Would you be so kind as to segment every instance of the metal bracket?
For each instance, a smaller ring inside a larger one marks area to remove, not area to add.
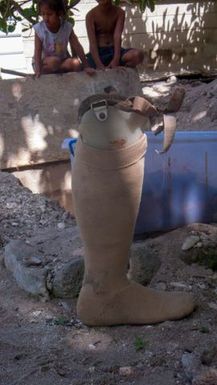
[[[104,99],[101,100],[96,102],[95,102],[91,104],[91,108],[93,111],[96,117],[99,121],[105,121],[108,117],[108,105],[106,100]]]

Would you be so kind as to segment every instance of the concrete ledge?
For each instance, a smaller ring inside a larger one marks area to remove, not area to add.
[[[80,103],[87,97],[93,94],[99,93],[103,93],[106,86],[114,86],[122,96],[126,97],[142,93],[138,74],[135,70],[129,69],[115,69],[106,71],[98,71],[96,75],[91,77],[83,73],[73,73],[61,75],[45,75],[36,80],[30,78],[1,81],[0,98],[0,113],[1,117],[0,126],[0,168],[5,171],[6,169],[23,167],[66,159],[68,159],[68,153],[61,151],[61,143],[65,137],[73,136],[77,136],[77,113]]]

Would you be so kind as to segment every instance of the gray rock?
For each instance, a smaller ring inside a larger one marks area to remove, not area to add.
[[[161,262],[160,258],[156,255],[155,251],[146,245],[145,242],[139,242],[141,243],[132,245],[132,248],[130,260],[130,265],[128,273],[128,278],[134,280],[139,283],[143,285],[149,284],[151,280],[160,267],[161,266]]]
[[[155,289],[159,290],[164,291],[167,289],[167,284],[164,282],[157,282],[155,285]]]
[[[181,282],[170,282],[170,286],[177,288],[177,289],[190,290],[192,289],[192,286],[186,284]]]
[[[42,267],[42,264],[38,266],[33,267],[25,264],[25,259],[28,259],[29,255],[34,255],[35,252],[34,247],[25,243],[24,241],[20,240],[13,240],[5,247],[4,260],[6,268],[12,272],[15,279],[19,286],[26,291],[34,295],[42,296],[48,298],[49,294],[45,285],[47,273],[47,269]]]
[[[213,362],[216,357],[217,359],[217,347],[214,345],[210,345],[212,346],[209,346],[202,352],[201,357],[201,363],[204,365],[210,366]]]
[[[23,260],[24,265],[28,266],[26,267],[34,266],[38,266],[42,265],[43,262],[41,258],[37,256],[27,255],[29,256],[24,257]]]
[[[185,240],[182,246],[182,250],[185,251],[189,250],[190,249],[196,245],[200,240],[200,237],[196,235],[190,235],[192,236],[188,236]]]
[[[81,288],[83,278],[84,270],[84,263],[83,256],[77,256],[79,257],[74,257],[72,261],[67,262],[58,268],[55,267],[53,273],[52,287],[51,291],[53,296],[58,298],[77,297]]]
[[[217,120],[217,101],[215,100],[211,102],[208,108],[208,111],[207,112],[209,116],[211,121],[213,121]]]
[[[194,352],[187,352],[187,351],[183,353],[181,360],[184,372],[187,379],[191,381],[195,376],[198,371],[200,364],[198,357],[197,358]]]
[[[29,293],[34,295],[46,297],[52,296],[59,297],[73,297],[77,296],[81,286],[83,275],[84,265],[80,238],[76,226],[59,231],[59,229],[49,230],[43,232],[39,232],[36,236],[29,238],[27,243],[23,240],[12,240],[5,246],[4,260],[6,268],[11,271],[19,286]]]
[[[192,384],[193,385],[213,385],[217,384],[217,370],[214,368],[210,368],[206,370],[205,370],[194,378]]]
[[[217,311],[217,303],[211,302],[207,304],[209,305],[208,306],[212,309]]]
[[[78,296],[82,283],[84,271],[84,251],[77,227],[75,225],[61,230],[57,228],[49,229],[45,231],[38,231],[34,237],[31,237],[27,240],[14,240],[9,242],[5,248],[4,259],[6,268],[11,271],[19,286],[29,293],[47,298],[51,296],[59,298],[73,298]],[[154,249],[145,245],[145,241],[132,245],[132,252],[128,277],[144,285],[149,283],[161,264],[160,260],[157,256]]]

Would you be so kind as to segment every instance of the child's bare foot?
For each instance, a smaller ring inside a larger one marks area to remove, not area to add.
[[[96,70],[90,67],[85,67],[87,68],[84,68],[85,73],[90,76],[94,76],[96,74]]]

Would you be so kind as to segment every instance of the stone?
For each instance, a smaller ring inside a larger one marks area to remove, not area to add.
[[[190,249],[196,245],[200,240],[200,237],[196,235],[190,235],[192,236],[188,236],[183,243],[182,248],[183,251],[189,250]]]
[[[178,290],[180,289],[187,290],[191,290],[192,288],[192,286],[188,285],[184,284],[186,283],[178,282],[170,282],[170,286],[177,288]]]
[[[129,366],[125,366],[127,367],[121,367],[119,368],[119,372],[120,376],[126,376],[124,377],[132,376],[133,372],[133,368]]]
[[[212,309],[217,311],[217,303],[211,302],[207,304],[209,305],[208,306]]]
[[[28,258],[32,254],[33,256],[35,251],[33,247],[27,244],[21,240],[12,240],[5,248],[4,261],[6,268],[12,272],[15,279],[19,286],[26,291],[31,294],[48,298],[49,296],[45,283],[46,282],[47,270],[42,268],[42,266],[26,266],[25,262],[25,258]]]
[[[174,75],[170,76],[167,80],[168,85],[169,84],[173,84],[177,83],[177,77]]]
[[[204,365],[211,366],[211,365],[215,358],[217,358],[217,349],[215,345],[210,345],[212,346],[209,346],[202,352],[201,357],[201,363]]]
[[[26,291],[31,294],[48,298],[52,296],[63,298],[66,297],[76,297],[80,289],[83,276],[84,266],[82,255],[78,255],[77,250],[81,250],[81,242],[78,231],[76,226],[62,230],[56,229],[45,231],[29,239],[28,243],[23,240],[12,240],[5,246],[4,260],[6,268],[11,271],[18,285]]]
[[[159,290],[164,291],[167,289],[167,284],[164,282],[157,282],[155,285],[155,289]]]
[[[161,265],[161,261],[152,248],[148,246],[146,246],[145,242],[141,242],[138,244],[133,244],[131,250],[130,265],[128,273],[128,279],[132,279],[141,284],[145,285],[149,284],[151,280],[160,267]]]
[[[78,296],[82,283],[84,271],[84,250],[77,226],[69,226],[66,228],[61,229],[57,227],[42,232],[38,231],[34,236],[24,240],[12,240],[6,245],[4,255],[4,262],[7,269],[11,271],[18,285],[30,294],[46,298],[52,297],[61,298],[74,298]],[[146,246],[145,241],[141,241],[132,245],[132,249],[128,277],[144,285],[148,285],[162,263],[152,247]]]
[[[77,257],[73,257],[72,261],[69,261],[63,264],[62,264],[61,268],[54,268],[53,273],[52,288],[51,290],[54,297],[62,298],[73,297],[77,297],[80,291],[82,283],[84,271],[84,263],[83,256],[79,256]]]
[[[185,375],[188,381],[191,381],[197,372],[200,365],[199,359],[198,359],[193,351],[192,353],[185,351],[182,356],[181,361]]]
[[[193,380],[192,385],[213,385],[217,384],[217,370],[214,368],[209,368],[202,373],[196,376]]]

